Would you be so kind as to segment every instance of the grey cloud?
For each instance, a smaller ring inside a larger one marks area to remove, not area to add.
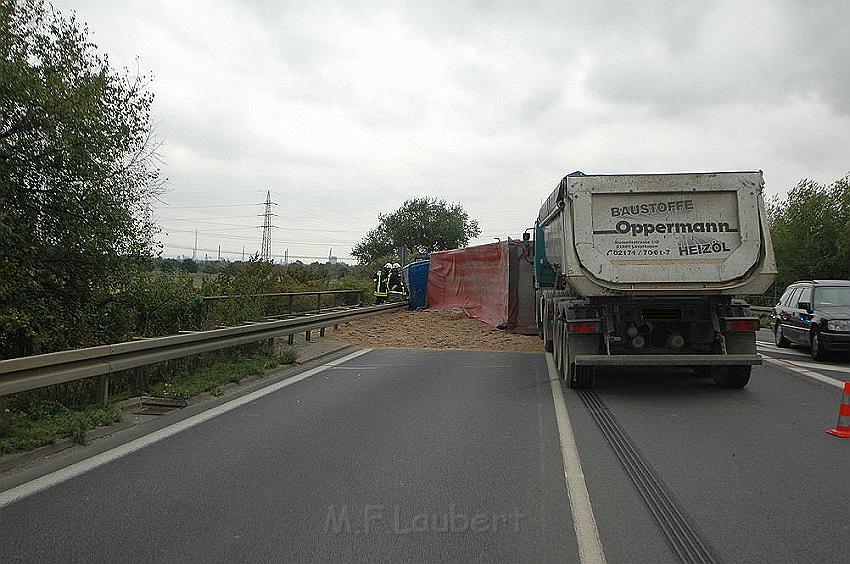
[[[850,113],[850,97],[846,94],[850,81],[850,38],[846,32],[846,24],[850,19],[850,4],[843,2],[768,4],[753,3],[753,11],[744,10],[749,4],[725,3],[712,5],[712,10],[671,18],[664,33],[650,33],[642,29],[633,29],[631,34],[623,38],[611,38],[611,44],[595,53],[595,60],[587,82],[588,92],[608,102],[646,105],[662,113],[675,113],[699,106],[742,103],[751,104],[781,104],[798,97],[815,97],[830,105],[835,112]],[[680,28],[678,23],[693,16],[689,27]],[[657,21],[663,21],[663,14],[657,13]],[[681,38],[688,40],[684,47]]]
[[[169,201],[191,205],[201,193],[206,203],[253,201],[262,185],[277,191],[282,207],[281,224],[293,228],[369,228],[379,212],[391,210],[410,196],[428,194],[463,203],[487,232],[519,234],[561,175],[577,168],[592,172],[764,168],[771,191],[785,190],[804,175],[828,182],[846,171],[850,119],[848,2],[469,2],[275,2],[107,4],[99,1],[56,0],[59,4],[74,3],[114,62],[132,62],[135,53],[154,75],[155,113],[172,188]],[[289,248],[293,254],[316,254],[315,248]]]

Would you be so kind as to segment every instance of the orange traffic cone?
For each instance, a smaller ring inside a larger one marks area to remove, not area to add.
[[[838,421],[835,429],[829,430],[826,432],[832,435],[843,438],[850,438],[850,381],[844,383],[843,397],[839,409]]]

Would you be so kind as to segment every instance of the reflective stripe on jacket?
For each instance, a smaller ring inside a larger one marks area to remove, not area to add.
[[[376,284],[374,294],[377,297],[384,297],[388,296],[387,285],[387,279],[383,276],[383,272],[379,270],[376,274],[375,278],[373,278],[373,282]]]

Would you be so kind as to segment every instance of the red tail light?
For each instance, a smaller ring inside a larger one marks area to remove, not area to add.
[[[585,334],[598,333],[602,332],[602,323],[598,321],[583,321],[579,322],[568,322],[568,333],[581,333]]]
[[[758,319],[731,319],[726,321],[726,330],[730,331],[751,332],[756,331],[761,327]]]

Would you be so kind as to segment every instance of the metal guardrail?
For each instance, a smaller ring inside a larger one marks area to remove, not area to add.
[[[290,336],[290,344],[294,334],[303,331],[308,332],[320,328],[322,335],[326,327],[402,307],[408,302],[399,302],[266,322],[248,322],[243,325],[205,331],[189,332],[168,336],[4,360],[0,361],[0,396],[16,393],[87,378],[98,377],[98,400],[104,402],[108,399],[109,374],[133,368],[254,342],[273,339],[282,336]]]

